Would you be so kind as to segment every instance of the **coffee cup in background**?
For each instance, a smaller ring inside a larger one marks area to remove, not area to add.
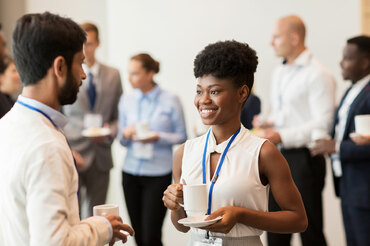
[[[366,135],[370,135],[370,114],[365,114],[367,115],[356,115],[354,121],[355,119],[355,132],[358,134],[368,136]]]
[[[207,190],[207,185],[205,184],[191,184],[189,185],[183,185],[183,198],[184,202],[183,206],[185,211],[186,211],[188,217],[194,217],[199,216],[206,215],[208,207]]]
[[[150,133],[149,125],[148,122],[144,121],[140,121],[142,122],[137,122],[134,127],[135,127],[136,135],[139,139],[142,139],[147,137]]]

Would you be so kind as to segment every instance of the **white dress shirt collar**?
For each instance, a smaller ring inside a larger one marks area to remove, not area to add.
[[[100,65],[100,64],[97,60],[90,68],[85,64],[83,64],[83,68],[87,76],[90,72],[95,78],[97,76],[99,71]]]
[[[66,125],[68,120],[67,119],[62,113],[42,103],[36,100],[19,95],[17,101],[19,101],[23,103],[33,107],[43,112],[50,117],[50,118],[53,122],[58,128],[63,129],[65,125]]]

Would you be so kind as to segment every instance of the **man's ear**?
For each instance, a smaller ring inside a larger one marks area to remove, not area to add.
[[[54,73],[57,78],[64,79],[66,77],[67,73],[67,65],[64,57],[63,56],[59,56],[55,58],[53,62],[53,69]]]
[[[239,90],[239,96],[240,94],[239,99],[240,103],[243,103],[248,97],[250,93],[250,91],[247,85],[243,85]]]

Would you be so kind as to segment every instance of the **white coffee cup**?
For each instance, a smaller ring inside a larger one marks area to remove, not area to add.
[[[191,184],[189,185],[183,185],[183,193],[184,205],[183,205],[188,217],[192,217],[204,215],[207,213],[208,204],[207,189],[207,185],[205,184]]]
[[[115,215],[119,215],[119,209],[118,205],[110,204],[104,204],[102,205],[98,205],[93,207],[93,215],[96,216],[100,216]]]
[[[354,121],[355,119],[355,129],[356,133],[363,135],[370,135],[370,114],[365,114],[367,115],[356,115]]]
[[[119,209],[118,205],[110,204],[104,204],[102,205],[97,205],[93,207],[93,215],[96,216],[102,216],[115,215],[119,216]],[[127,232],[123,230],[119,231],[127,236],[131,235]],[[119,241],[118,237],[117,239],[116,237],[116,241]]]
[[[144,121],[140,121],[142,122],[137,122],[135,125],[135,129],[137,137],[140,138],[146,138],[150,133],[149,125],[148,122]]]

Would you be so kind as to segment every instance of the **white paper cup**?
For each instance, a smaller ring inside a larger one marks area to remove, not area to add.
[[[370,135],[370,114],[366,114],[368,115],[356,115],[355,118],[355,129],[356,133],[363,135]]]
[[[98,205],[93,207],[93,215],[96,216],[100,216],[115,215],[119,216],[119,209],[118,205],[110,204],[104,204],[102,205]]]
[[[144,121],[140,122],[138,122],[135,124],[135,128],[136,134],[138,138],[146,138],[150,133],[149,125],[148,122]]]
[[[188,217],[192,217],[204,215],[207,213],[208,203],[207,189],[207,185],[205,184],[195,184],[193,185],[183,185],[183,190],[184,208],[186,212]]]

